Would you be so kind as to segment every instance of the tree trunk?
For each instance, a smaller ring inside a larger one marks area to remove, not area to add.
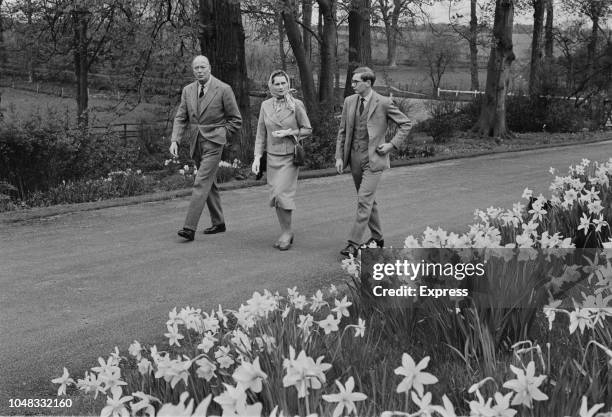
[[[599,26],[599,15],[595,14],[591,15],[592,24],[592,28],[590,40],[587,48],[588,56],[588,65],[590,74],[592,74],[594,70],[595,66],[595,59],[597,51],[598,36]]]
[[[389,62],[389,66],[397,66],[397,44],[398,38],[400,34],[399,19],[402,11],[402,0],[394,0],[394,8],[391,14],[391,29],[390,33],[391,37],[391,59]]]
[[[482,135],[502,138],[510,135],[506,123],[506,96],[508,88],[510,67],[515,58],[513,51],[512,39],[514,8],[514,0],[496,0],[492,47],[488,63],[486,89],[479,119],[474,129]]]
[[[320,66],[319,87],[319,104],[324,107],[333,106],[334,92],[334,79],[337,51],[337,38],[335,16],[335,0],[318,0],[319,8],[322,14],[323,20],[320,55],[321,62]]]
[[[310,117],[311,113],[315,117],[315,111],[317,108],[316,91],[314,86],[313,71],[310,59],[306,53],[295,15],[295,5],[294,0],[283,0],[283,9],[282,14],[288,40],[296,60],[299,71],[302,93],[305,105]]]
[[[33,41],[30,39],[28,39],[29,46],[26,46],[25,54],[26,60],[26,70],[28,75],[28,79],[29,83],[34,83],[33,57],[32,51],[33,45]],[[32,34],[33,30],[33,23],[32,19],[33,11],[32,0],[27,0],[26,5],[27,29],[28,37]]]
[[[245,37],[239,3],[222,0],[199,0],[199,15],[201,31],[199,35],[201,52],[209,59],[212,71],[214,75],[231,86],[236,97],[243,120],[241,132],[238,139],[239,149],[235,152],[241,161],[247,161],[252,157],[253,147],[253,136],[251,130],[247,71],[245,55]]]
[[[4,42],[4,33],[3,16],[1,12],[1,11],[3,0],[0,0],[0,65],[5,65],[7,60],[6,49]]]
[[[389,21],[384,21],[387,47],[387,65],[391,67],[397,67],[397,33],[393,29]]]
[[[370,26],[370,18],[369,5],[367,0],[352,0],[349,11],[348,19],[349,41],[347,74],[344,91],[344,97],[353,94],[353,90],[351,84],[351,78],[354,70],[360,66],[367,66],[371,64]]]
[[[544,24],[544,18],[545,4],[547,0],[532,0],[534,9],[533,18],[534,16],[533,27],[531,49],[530,74],[528,90],[529,88],[529,95],[534,96],[539,94],[541,89],[541,76],[543,68],[543,62],[542,39]]]
[[[87,36],[89,13],[86,9],[79,8],[72,11],[74,35],[74,63],[76,83],[77,118],[78,124],[81,128],[86,128],[88,123],[88,59]]]
[[[282,15],[279,12],[276,17],[278,37],[278,41],[279,55],[281,63],[281,67],[284,72],[287,68],[286,57],[284,46],[285,32]]]
[[[544,44],[545,57],[548,64],[552,62],[553,57],[554,41],[554,36],[553,32],[554,24],[554,0],[546,0],[546,11],[545,34],[545,46]]]
[[[478,30],[477,7],[477,0],[471,0],[470,5],[470,24],[469,28],[470,32],[469,40],[470,58],[471,89],[472,91],[476,91],[480,89],[479,84],[478,50]]]
[[[306,56],[310,59],[312,59],[312,35],[310,31],[312,27],[312,0],[302,0],[302,22],[303,26],[302,35],[304,48]]]

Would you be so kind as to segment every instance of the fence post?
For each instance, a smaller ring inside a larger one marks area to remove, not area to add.
[[[63,98],[64,94],[64,89],[62,86],[60,89],[60,97]]]
[[[127,144],[127,125],[125,122],[123,125],[123,132],[124,146],[128,145]]]
[[[440,89],[438,86],[437,91],[437,97],[440,98]]]

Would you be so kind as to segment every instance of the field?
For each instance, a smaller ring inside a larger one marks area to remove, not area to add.
[[[141,103],[136,96],[125,99],[106,98],[93,90],[90,97],[90,126],[106,127],[111,124],[136,123],[154,123],[170,126],[178,99],[159,96],[145,96]],[[393,68],[385,66],[386,44],[380,33],[374,33],[372,39],[373,66],[378,75],[377,86],[390,85],[405,91],[428,95],[432,94],[431,81],[425,67],[419,63],[414,50],[415,39],[421,37],[423,33],[408,33],[405,41],[398,46],[398,66]],[[4,87],[0,89],[2,98],[1,107],[6,119],[26,118],[36,114],[64,119],[71,123],[75,120],[76,104],[74,98],[62,98],[55,94],[38,94],[34,91]],[[263,42],[247,38],[247,64],[250,78],[257,89],[264,88],[269,72],[279,67],[278,47],[275,41]],[[470,90],[470,77],[465,46],[461,46],[463,58],[453,67],[449,68],[442,78],[441,89]],[[524,69],[527,64],[530,38],[528,34],[515,34],[514,40],[517,59],[513,67],[512,88],[517,89],[524,89],[526,80]],[[339,35],[339,86],[344,85],[347,56],[347,34],[342,32]],[[481,49],[480,61],[481,65],[479,77],[482,89],[486,80],[486,57],[488,53],[487,49]],[[70,85],[54,85],[48,86],[47,91],[56,91],[62,87],[68,92],[74,88]],[[421,102],[419,108],[413,118],[420,120],[427,115]],[[291,63],[291,56],[288,71],[295,79],[299,79],[295,65]],[[31,90],[36,87],[23,85]],[[175,96],[175,92],[169,92],[169,96]]]

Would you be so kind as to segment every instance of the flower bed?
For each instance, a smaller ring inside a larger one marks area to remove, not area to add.
[[[334,416],[354,414],[360,416],[567,416],[612,416],[612,267],[606,249],[584,268],[572,270],[569,263],[548,276],[546,284],[533,289],[549,296],[564,294],[563,299],[534,297],[531,310],[507,309],[494,311],[472,303],[451,309],[452,299],[433,304],[417,299],[420,309],[385,309],[365,295],[358,260],[350,259],[342,264],[353,278],[342,292],[333,286],[308,297],[293,288],[285,295],[257,292],[235,311],[216,307],[203,310],[190,307],[171,311],[167,323],[167,346],[160,348],[135,341],[124,354],[117,349],[75,382],[65,368],[63,376],[52,381],[59,385],[58,395],[73,394],[73,387],[100,400],[81,413],[112,415],[202,416],[209,415]],[[530,285],[529,269],[517,265],[530,259],[514,259],[529,251],[564,250],[579,247],[607,248],[610,244],[611,194],[612,160],[603,165],[584,160],[565,176],[554,179],[551,199],[525,191],[526,204],[516,203],[511,210],[492,208],[474,213],[478,222],[462,235],[427,228],[421,239],[407,237],[405,248],[468,248],[477,255],[484,248],[513,252],[513,260],[491,257],[489,268],[506,267],[503,279],[489,285],[490,295]],[[573,293],[569,298],[565,285],[579,278],[580,271],[593,293]]]

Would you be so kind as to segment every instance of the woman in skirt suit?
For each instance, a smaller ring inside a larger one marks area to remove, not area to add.
[[[259,173],[263,152],[267,151],[267,182],[270,188],[270,206],[275,207],[281,230],[281,234],[274,246],[282,251],[290,249],[294,239],[294,234],[292,230],[292,211],[296,208],[294,200],[297,187],[298,167],[293,164],[293,155],[295,143],[311,134],[312,130],[303,102],[291,95],[289,77],[283,70],[277,70],[271,74],[268,84],[272,97],[264,101],[261,105],[257,129],[252,170],[255,174]]]

